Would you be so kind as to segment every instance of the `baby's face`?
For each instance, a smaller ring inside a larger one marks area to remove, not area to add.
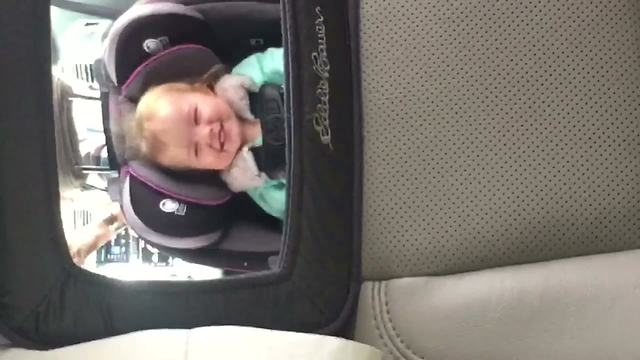
[[[212,93],[194,91],[189,93],[173,92],[165,94],[159,98],[155,111],[155,116],[148,126],[148,130],[154,134],[165,145],[163,150],[155,156],[162,165],[173,167],[208,170],[221,170],[229,166],[242,145],[242,139],[239,121],[227,103]]]

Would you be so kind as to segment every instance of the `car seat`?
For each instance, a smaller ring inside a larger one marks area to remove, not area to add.
[[[277,265],[277,255],[281,246],[281,222],[265,213],[244,194],[234,194],[212,173],[165,170],[142,160],[129,161],[123,131],[135,108],[135,104],[149,87],[172,81],[189,81],[203,75],[213,66],[220,63],[231,66],[250,54],[282,44],[279,4],[271,2],[213,2],[186,6],[178,3],[151,1],[136,4],[115,21],[106,38],[104,57],[95,65],[104,71],[99,77],[107,110],[105,125],[112,166],[120,169],[119,181],[110,182],[112,186],[117,186],[121,205],[129,225],[138,235],[164,252],[190,261],[234,271],[250,271],[265,270]]]
[[[464,1],[363,0],[358,2],[359,15],[351,19],[359,41],[363,126],[363,211],[362,263],[363,279],[354,338],[385,351],[385,359],[638,359],[640,264],[640,143],[638,133],[640,114],[640,1]]]

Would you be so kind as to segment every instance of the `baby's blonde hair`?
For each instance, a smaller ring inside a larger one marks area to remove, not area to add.
[[[197,92],[204,92],[209,93],[214,91],[214,87],[218,80],[226,73],[226,69],[221,65],[215,66],[204,76],[197,83],[177,82],[167,83],[150,88],[140,99],[137,105],[136,110],[132,117],[128,123],[129,125],[126,132],[127,154],[127,159],[147,159],[157,163],[159,155],[166,149],[166,145],[150,128],[150,124],[156,117],[159,102],[165,97],[170,94],[179,94]]]

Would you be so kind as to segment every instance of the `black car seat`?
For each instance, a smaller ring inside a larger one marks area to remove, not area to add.
[[[116,20],[106,37],[104,56],[97,65],[104,70],[100,81],[105,91],[103,97],[108,105],[106,126],[113,166],[120,169],[119,181],[110,182],[119,188],[119,200],[129,225],[138,235],[164,252],[190,261],[234,271],[252,271],[269,269],[277,264],[277,256],[281,246],[281,222],[265,213],[244,194],[233,194],[215,174],[203,172],[170,171],[141,160],[129,161],[123,131],[136,103],[145,91],[152,86],[172,81],[188,81],[200,77],[219,62],[230,67],[250,54],[281,44],[279,4],[271,2],[214,2],[187,6],[178,3],[153,1],[138,3]],[[262,101],[253,96],[252,104]]]

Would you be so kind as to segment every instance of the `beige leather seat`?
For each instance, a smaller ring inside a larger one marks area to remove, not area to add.
[[[148,359],[161,360],[199,360],[222,359],[257,360],[304,359],[315,360],[345,359],[356,360],[380,360],[382,354],[372,347],[333,337],[241,327],[219,326],[221,327],[207,327],[190,330],[148,330],[44,352],[15,349],[0,350],[0,360],[114,360],[144,360]]]
[[[510,1],[416,0],[361,0],[360,20],[364,137],[363,283],[357,319],[356,339],[382,349],[388,359],[640,359],[640,253],[640,203],[640,2],[636,0],[514,0]]]

